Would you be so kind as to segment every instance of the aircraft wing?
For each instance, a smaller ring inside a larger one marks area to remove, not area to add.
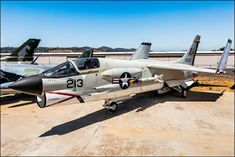
[[[36,75],[44,71],[45,70],[50,68],[54,66],[55,65],[46,65],[42,66],[36,65],[32,65],[22,64],[18,65],[14,64],[5,64],[5,67],[0,70],[0,75],[9,81],[15,81],[22,77],[28,77],[26,76]]]
[[[0,73],[0,75],[1,79],[6,80],[3,82],[7,81],[7,82],[11,81],[15,81],[24,76],[20,75],[22,74],[17,74],[10,72],[1,70]]]
[[[5,71],[1,71],[7,76],[10,76],[11,78],[11,75],[15,75],[19,77],[24,77],[24,75],[23,71],[13,71],[3,70]]]
[[[200,72],[201,73],[216,73],[216,70],[212,69],[200,68],[194,66],[183,64],[176,64],[172,63],[174,64],[151,64],[146,66],[151,69],[151,68],[156,69],[174,70],[183,71],[187,71],[196,73]]]

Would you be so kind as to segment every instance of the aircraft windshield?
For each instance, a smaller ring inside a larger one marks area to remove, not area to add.
[[[82,58],[78,59],[74,61],[77,66],[79,70],[85,70],[98,68],[100,67],[99,60],[96,58]]]
[[[71,62],[67,62],[63,63],[53,68],[47,70],[43,72],[44,76],[46,77],[53,78],[66,77],[76,75],[78,75],[78,73],[75,68]]]

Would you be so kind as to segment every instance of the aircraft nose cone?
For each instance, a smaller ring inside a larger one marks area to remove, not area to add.
[[[29,77],[23,78],[15,82],[10,85],[9,84],[9,88],[11,88],[15,90],[21,91],[21,92],[33,95],[41,95],[42,91],[42,78],[40,76],[36,75],[35,76],[31,76]]]

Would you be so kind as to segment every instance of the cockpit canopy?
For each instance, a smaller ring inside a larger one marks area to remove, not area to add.
[[[79,70],[85,70],[98,68],[100,67],[99,60],[96,58],[81,58],[73,61],[75,62],[75,63]]]
[[[44,71],[42,74],[45,76],[43,77],[53,78],[57,78],[71,76],[80,74],[76,71],[76,70],[71,62],[67,62],[63,63],[52,68]]]
[[[44,71],[42,74],[44,77],[49,78],[56,78],[67,77],[77,75],[79,75],[79,73],[75,68],[73,64],[69,61],[64,63],[63,63],[52,68]],[[79,70],[79,71],[93,69],[98,68],[100,67],[99,60],[96,58],[80,58],[73,61]]]

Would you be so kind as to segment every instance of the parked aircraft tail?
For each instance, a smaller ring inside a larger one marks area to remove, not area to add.
[[[37,48],[40,41],[40,39],[29,39],[14,51],[10,54],[10,56],[3,60],[10,61],[33,61],[33,56],[36,48]]]
[[[228,39],[227,44],[224,48],[224,50],[219,62],[218,66],[217,67],[217,73],[224,73],[225,71],[225,70],[227,63],[228,57],[229,55],[232,42],[232,40],[230,39]]]
[[[185,53],[183,57],[176,61],[176,63],[188,64],[189,65],[194,65],[195,56],[198,48],[198,46],[200,42],[200,37],[199,35],[195,35],[197,36],[195,37],[193,42],[189,50]]]
[[[146,42],[142,42],[140,46],[139,47],[131,57],[130,60],[144,59],[148,59],[151,45],[151,43]]]
[[[93,50],[91,49],[92,50],[85,51],[77,58],[89,58],[93,57]]]

